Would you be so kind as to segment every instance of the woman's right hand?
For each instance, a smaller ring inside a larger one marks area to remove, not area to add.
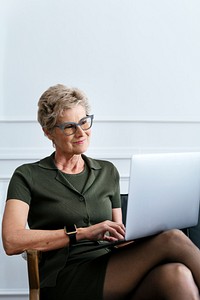
[[[123,240],[125,235],[125,226],[121,223],[114,222],[112,221],[107,220],[100,223],[84,228],[78,228],[77,231],[77,240],[82,239],[84,239],[96,241],[98,240],[111,241]]]

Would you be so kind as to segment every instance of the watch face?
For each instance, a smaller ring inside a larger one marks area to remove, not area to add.
[[[68,235],[77,233],[76,225],[72,225],[64,227],[66,228],[66,232]]]
[[[71,245],[76,244],[77,240],[76,242],[76,234],[77,232],[76,225],[71,225],[69,226],[64,226],[64,229],[67,236],[68,234],[69,240],[70,238],[70,243]]]

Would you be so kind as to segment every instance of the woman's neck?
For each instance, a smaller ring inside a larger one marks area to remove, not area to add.
[[[55,164],[59,170],[65,173],[72,174],[76,174],[81,173],[84,169],[84,161],[81,155],[75,155],[69,158],[67,158],[63,156],[62,157],[58,156],[55,152],[55,156],[54,160]]]

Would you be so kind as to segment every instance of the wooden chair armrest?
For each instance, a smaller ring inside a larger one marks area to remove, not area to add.
[[[26,252],[27,256],[27,260],[28,276],[29,284],[30,298],[28,299],[33,300],[39,300],[40,294],[40,288],[39,269],[39,260],[41,253],[40,251],[31,249],[28,249]]]

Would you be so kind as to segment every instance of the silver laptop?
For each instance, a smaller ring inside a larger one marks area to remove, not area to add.
[[[131,164],[129,190],[126,223],[126,234],[125,239],[130,240],[153,235],[168,229],[177,228],[181,229],[197,225],[198,220],[200,193],[200,153],[192,153],[177,153],[147,154],[133,155]]]

